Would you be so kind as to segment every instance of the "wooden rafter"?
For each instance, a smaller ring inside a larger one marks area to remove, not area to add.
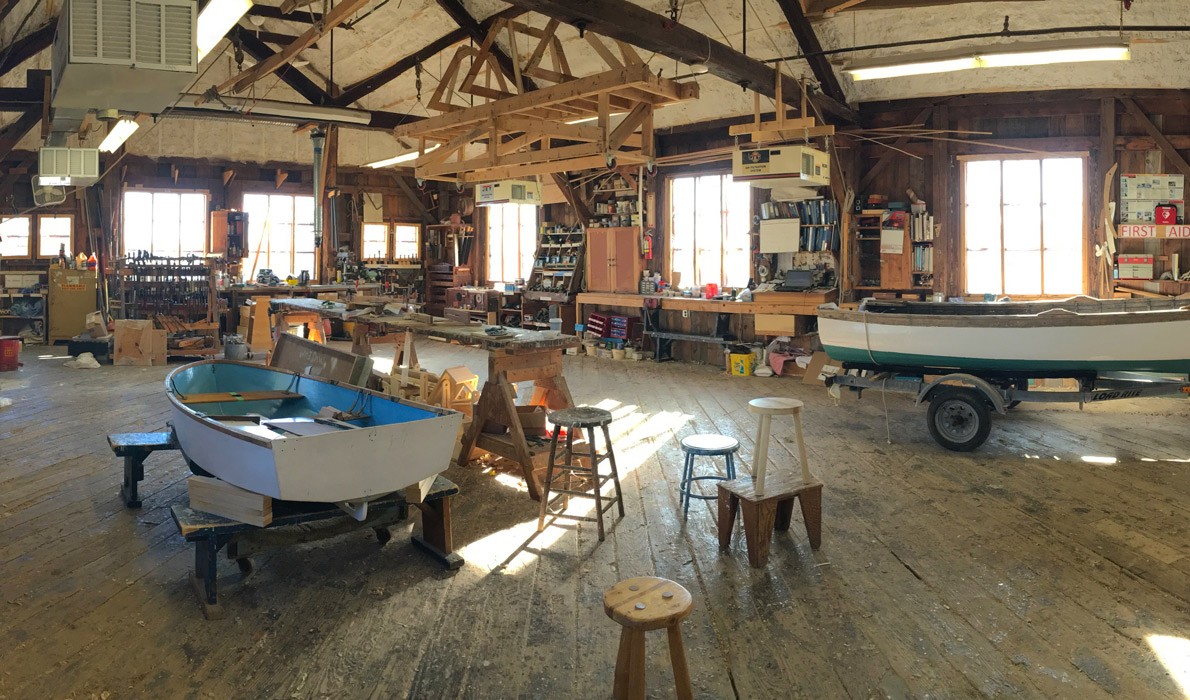
[[[56,20],[51,20],[23,37],[14,41],[6,47],[0,47],[0,56],[3,60],[0,64],[0,77],[4,76],[13,69],[39,53],[47,49],[52,45],[55,32]]]
[[[233,92],[241,92],[260,79],[273,73],[293,59],[299,52],[307,48],[344,21],[366,4],[368,0],[343,0],[323,17],[321,22],[311,27],[296,40],[274,55],[224,82],[216,90],[221,93],[230,88]]]
[[[277,70],[278,78],[305,99],[313,104],[325,104],[331,101],[329,94],[294,66],[288,64]],[[242,27],[235,27],[235,38],[246,53],[259,63],[266,61],[275,56],[276,52],[266,45],[264,40],[252,31]]]
[[[466,9],[459,0],[437,0],[438,4],[476,44],[483,44],[493,32],[497,30],[497,26],[486,28],[477,21]],[[500,47],[493,42],[489,42],[490,53],[494,57],[505,77],[516,82],[516,75],[518,70],[515,66],[514,58],[510,56]],[[531,80],[527,80],[522,84],[526,90],[533,90],[538,88]]]
[[[803,11],[800,0],[777,0],[778,5],[782,11],[808,63],[815,78],[826,95],[841,103],[846,103],[846,98],[830,63],[822,53],[822,47],[813,28]]]
[[[805,14],[809,17],[821,17],[828,13],[847,11],[902,9],[971,3],[999,2],[1003,0],[808,0],[805,4]],[[1029,1],[1041,1],[1039,0],[1025,0]]]
[[[707,66],[710,74],[733,83],[746,86],[772,98],[775,94],[774,75],[770,67],[735,50],[685,25],[673,23],[663,16],[650,11],[629,0],[601,0],[597,3],[586,0],[508,0],[514,5],[570,23],[584,22],[586,31],[593,31],[607,37],[613,38],[647,51],[656,52],[689,64],[701,63]],[[857,124],[858,118],[854,110],[828,95],[816,94],[810,99],[820,111],[844,122]],[[786,78],[785,90],[792,94],[797,88],[794,79]]]
[[[10,124],[0,131],[0,160],[6,158],[21,140],[41,122],[42,118],[41,109],[27,111],[17,121]]]
[[[1167,167],[1172,166],[1185,176],[1190,177],[1190,165],[1158,127],[1152,121],[1136,102],[1133,98],[1121,98],[1120,101],[1124,106],[1129,115],[1139,124],[1154,141],[1164,156]]]
[[[322,13],[303,11],[295,11],[288,13],[283,13],[279,7],[256,3],[248,10],[248,14],[265,18],[272,19],[306,23],[307,24],[314,24],[322,20]]]
[[[294,41],[299,37],[296,35],[262,30],[252,26],[246,26],[242,24],[236,28],[246,31],[261,41],[270,44],[285,46]],[[312,50],[316,50],[320,47],[315,43],[307,47]]]

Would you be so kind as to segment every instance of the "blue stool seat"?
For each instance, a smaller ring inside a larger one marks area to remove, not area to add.
[[[734,454],[739,450],[739,442],[735,439],[724,435],[708,434],[700,434],[682,438],[681,445],[686,457],[679,489],[680,503],[683,509],[683,518],[687,518],[691,498],[706,500],[716,499],[718,495],[703,495],[692,491],[693,482],[708,480],[732,480],[736,478],[735,473]],[[726,464],[726,476],[715,474],[694,477],[694,464],[696,456],[724,456]]]

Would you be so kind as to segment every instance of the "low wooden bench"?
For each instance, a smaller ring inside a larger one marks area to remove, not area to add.
[[[131,433],[113,434],[108,436],[109,446],[117,457],[123,458],[124,472],[120,495],[128,508],[141,508],[141,501],[138,494],[138,483],[144,479],[144,461],[152,453],[159,450],[173,450],[178,448],[173,432]]]
[[[644,328],[642,332],[653,340],[654,352],[654,360],[658,362],[673,360],[672,345],[673,341],[714,343],[723,346],[736,342],[730,331],[730,313],[716,312],[715,331],[713,335],[692,334],[666,330],[661,327],[661,308],[646,308],[643,311]]]
[[[191,581],[207,619],[222,619],[224,612],[218,597],[217,574],[218,552],[226,547],[228,559],[235,559],[242,574],[246,576],[252,572],[251,555],[267,550],[322,540],[367,528],[373,529],[381,546],[392,538],[388,526],[406,520],[411,504],[422,511],[422,534],[413,536],[412,543],[449,570],[460,568],[464,560],[453,550],[450,499],[460,491],[454,483],[439,475],[421,503],[410,504],[402,494],[392,494],[369,503],[368,513],[364,520],[357,521],[332,504],[272,501],[272,524],[262,528],[178,505],[171,507],[172,516],[183,538],[195,544],[195,567]]]

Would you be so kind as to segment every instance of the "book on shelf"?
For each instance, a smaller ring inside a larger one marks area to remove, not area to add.
[[[930,246],[921,246],[913,248],[913,271],[916,273],[925,273],[932,274],[933,270],[933,255],[934,249]]]
[[[803,226],[836,226],[839,221],[839,209],[837,204],[831,199],[820,198],[797,201],[772,201],[762,203],[760,213],[762,219],[798,218]]]
[[[921,242],[933,241],[935,236],[935,229],[934,218],[931,214],[925,213],[913,214],[910,222],[911,226],[910,232],[912,241]]]

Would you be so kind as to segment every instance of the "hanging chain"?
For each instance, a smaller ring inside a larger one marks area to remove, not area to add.
[[[423,69],[420,60],[415,65],[415,77],[416,99],[420,103],[422,99],[422,73]]]

